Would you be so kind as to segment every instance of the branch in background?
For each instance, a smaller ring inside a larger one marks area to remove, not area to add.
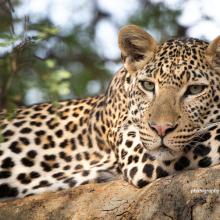
[[[14,34],[13,17],[13,15],[12,15],[14,11],[13,4],[12,6],[11,0],[0,0],[0,17],[2,17],[1,21],[2,23],[4,17],[4,22],[9,23],[10,29],[11,29],[11,33]]]

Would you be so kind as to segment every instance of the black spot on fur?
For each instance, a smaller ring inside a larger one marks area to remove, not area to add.
[[[71,162],[72,160],[72,156],[69,155],[69,156],[64,152],[60,152],[59,154],[60,158],[66,161],[67,162]]]
[[[2,162],[2,163],[1,167],[6,169],[14,167],[15,165],[11,158],[12,157],[9,157],[5,158]]]
[[[101,128],[102,131],[105,135],[106,130],[105,126],[102,125]]]
[[[37,156],[37,152],[34,150],[30,150],[29,152],[28,150],[27,156],[30,158],[35,158]]]
[[[216,95],[214,98],[214,101],[217,102],[219,101],[219,96]]]
[[[15,141],[11,143],[9,147],[13,153],[17,153],[16,154],[21,152],[21,148],[19,148],[18,144],[20,144],[16,141]]]
[[[36,131],[35,134],[38,136],[42,136],[46,134],[47,133],[43,130],[38,130],[40,131]]]
[[[82,157],[80,153],[77,153],[76,156],[76,160],[81,161],[82,159]]]
[[[76,150],[77,146],[76,147],[76,142],[74,138],[73,137],[70,141],[71,146],[71,150]],[[88,143],[88,145],[90,149],[90,145]],[[89,140],[90,140],[90,139],[89,138]]]
[[[133,159],[134,161],[136,164],[139,160],[139,158],[136,154],[136,157],[135,155]]]
[[[141,179],[141,180],[138,181],[137,185],[140,189],[141,188],[147,185],[149,182]]]
[[[71,168],[70,165],[67,165],[63,167],[63,170],[69,170]]]
[[[51,129],[53,129],[59,125],[59,124],[56,120],[55,118],[52,118],[46,122],[47,126]]]
[[[152,176],[152,175],[154,168],[152,164],[145,164],[144,168],[143,169],[143,173],[145,173],[150,179]]]
[[[155,159],[154,157],[147,153],[144,153],[143,157],[142,158],[142,163],[146,162],[148,159],[152,161],[156,160]]]
[[[32,115],[31,118],[34,119],[35,119],[40,116],[40,113],[36,113]]]
[[[78,183],[74,180],[73,180],[69,182],[69,187],[73,187]],[[89,183],[89,181],[85,181],[81,184],[83,185]]]
[[[80,133],[77,137],[79,143],[82,147],[84,145],[83,138],[83,137]]]
[[[220,134],[219,134],[215,136],[215,140],[216,140],[220,141]]]
[[[168,176],[168,172],[167,172],[164,170],[160,167],[160,166],[156,168],[157,179],[158,178],[159,178],[163,177]]]
[[[212,161],[210,157],[204,157],[203,159],[199,160],[198,166],[199,165],[201,167],[207,167],[211,165],[212,163]]]
[[[75,166],[75,169],[78,170],[83,168],[83,166],[79,164]]]
[[[133,156],[131,154],[128,158],[128,164],[127,162],[128,165],[132,163],[133,160]]]
[[[0,174],[0,179],[2,179],[7,178],[11,176],[11,172],[9,171],[1,171]]]
[[[15,197],[18,195],[18,191],[17,188],[10,187],[9,185],[4,183],[5,184],[1,184],[0,187],[0,198]]]
[[[171,162],[170,160],[166,160],[162,162],[167,166],[168,166],[172,163]]]
[[[21,143],[25,145],[29,145],[30,143],[30,142],[27,138],[23,137],[20,137],[19,139]]]
[[[41,180],[43,181],[40,181],[40,183],[32,188],[34,189],[43,188],[44,187],[48,187],[52,185],[53,184],[51,184],[46,180]]]
[[[26,194],[28,190],[27,189],[23,189],[25,190],[22,190],[22,194]]]
[[[6,130],[2,135],[5,137],[11,136],[14,135],[14,132],[10,130]]]
[[[142,163],[146,162],[148,158],[148,154],[146,153],[145,152],[142,158]]]
[[[75,124],[71,121],[72,122],[68,122],[65,126],[65,127],[67,131],[71,131],[73,134],[77,129],[77,125]]]
[[[126,151],[123,149],[122,148],[121,154],[121,158],[124,159],[125,159],[126,154],[127,156],[127,151]]]
[[[26,127],[24,129],[23,127],[20,131],[20,133],[25,134],[29,134],[32,130],[30,128]]]
[[[43,124],[41,122],[33,121],[32,122],[31,120],[30,125],[38,127],[39,127]]]
[[[41,165],[44,171],[48,172],[52,170],[51,166],[43,161],[42,160]]]
[[[217,125],[215,125],[211,127],[207,130],[211,131],[216,129],[217,127]],[[219,133],[218,130],[219,130],[218,128],[217,133]]]
[[[26,121],[19,121],[12,124],[16,127],[19,127],[23,125],[25,122]]]
[[[82,176],[87,176],[91,173],[90,172],[89,170],[85,170],[82,172]]]
[[[74,187],[75,186],[77,182],[75,181],[73,177],[69,178],[68,178],[62,182],[67,183],[68,183],[69,187]],[[85,182],[81,183],[81,185],[87,184],[89,182],[87,181],[83,181]]]
[[[33,193],[28,193],[30,194],[26,194],[25,197],[33,196],[35,194]]]
[[[186,157],[182,156],[174,165],[175,170],[179,171],[182,170],[188,166],[189,166],[190,162]]]
[[[74,117],[78,117],[79,115],[79,114],[75,112],[71,115]]]
[[[126,79],[126,81],[129,85],[131,81],[131,76],[128,76]]]
[[[206,145],[200,144],[198,145],[197,145],[193,151],[194,154],[198,156],[204,156],[208,154],[211,150],[211,148],[209,147],[204,146]]]
[[[123,141],[123,135],[124,134],[120,133],[118,139],[116,143],[116,145],[121,145]]]
[[[60,143],[60,147],[63,148],[65,148],[67,146],[68,142],[68,140],[66,138],[64,141]]]
[[[56,155],[50,154],[52,155],[44,155],[45,160],[47,160],[52,161],[56,159]]]
[[[37,136],[34,140],[34,141],[36,145],[40,145],[41,143],[41,139],[38,137]]]
[[[125,142],[125,144],[129,149],[131,147],[133,142],[128,140]]]
[[[97,122],[98,121],[99,121],[100,116],[100,112],[98,110],[95,114]]]
[[[204,142],[210,139],[211,138],[211,134],[209,133],[205,133],[205,134],[200,136],[198,142]]]
[[[60,167],[59,163],[55,163],[51,166],[54,168],[59,168]]]
[[[64,172],[60,172],[53,174],[52,177],[57,178],[59,178],[63,176],[64,174]]]
[[[61,136],[62,138],[63,132],[61,129],[55,132],[56,136],[60,138]]]
[[[136,174],[138,169],[136,168],[138,167],[133,167],[130,171],[130,177],[133,178],[135,174]]]
[[[25,173],[20,173],[17,177],[18,180],[23,184],[28,184],[32,181],[31,180]]]
[[[38,172],[32,171],[30,174],[31,179],[32,178],[36,178],[40,177],[40,174]]]
[[[24,166],[30,167],[34,165],[34,162],[31,160],[27,158],[22,158],[21,161]]]

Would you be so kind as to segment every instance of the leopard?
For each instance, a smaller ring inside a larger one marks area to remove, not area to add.
[[[159,43],[148,33],[143,29],[135,25],[131,24],[121,28],[118,37],[118,43],[121,53],[122,67],[116,72],[105,93],[93,97],[36,104],[29,106],[17,107],[11,118],[7,117],[7,110],[3,110],[0,114],[0,129],[1,133],[0,154],[0,200],[20,198],[42,193],[62,190],[90,183],[97,183],[106,182],[122,178],[134,186],[140,188],[169,175],[175,175],[186,170],[195,169],[203,169],[219,164],[220,158],[220,42],[220,36],[209,43],[195,38],[177,38]]]

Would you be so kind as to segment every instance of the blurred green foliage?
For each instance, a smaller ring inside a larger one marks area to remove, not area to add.
[[[119,64],[120,58],[110,60],[100,55],[94,43],[97,25],[104,20],[111,22],[119,29],[122,24],[119,22],[114,22],[111,15],[99,7],[97,1],[90,1],[90,5],[93,5],[93,12],[89,22],[85,25],[81,25],[73,24],[69,29],[64,32],[60,31],[52,22],[49,17],[37,19],[31,19],[32,14],[21,17],[17,17],[14,15],[18,6],[24,2],[21,0],[12,1],[6,0],[0,0],[0,102],[0,109],[7,108],[14,109],[14,106],[27,104],[27,97],[30,92],[37,91],[43,101],[55,101],[61,99],[80,97],[91,95],[104,90],[112,75],[111,71],[107,67],[106,63],[112,63]],[[175,10],[168,7],[161,1],[158,2],[138,0],[139,9],[135,11],[126,23],[132,23],[137,24],[155,33],[160,40],[172,36],[185,36],[187,28],[178,24],[177,19],[181,12],[179,9]],[[99,86],[96,92],[93,91],[87,86],[92,83]],[[23,30],[17,36],[15,28],[19,25]],[[34,99],[34,94],[31,98]]]

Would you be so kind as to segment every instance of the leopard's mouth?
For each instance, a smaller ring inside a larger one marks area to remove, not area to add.
[[[162,138],[156,143],[158,144],[153,145],[152,143],[148,143],[142,140],[142,143],[144,147],[147,151],[150,154],[154,157],[160,160],[161,159],[169,158],[170,159],[174,159],[180,156],[181,153],[182,155],[182,150],[179,150],[179,148],[176,148],[172,146],[170,146],[165,143],[163,138]]]
[[[164,152],[168,151],[169,152],[172,154],[174,151],[168,147],[164,144],[161,145],[161,147],[160,145],[158,150]]]
[[[175,154],[176,152],[164,144],[163,144],[157,148],[152,151],[157,152],[161,152],[163,154],[169,154],[173,156],[175,156]]]
[[[148,153],[152,156],[158,159],[158,160],[162,160],[166,159],[168,160],[172,160],[178,157],[179,157],[179,153],[173,150],[164,144],[163,144],[158,147],[152,150],[148,150]]]

